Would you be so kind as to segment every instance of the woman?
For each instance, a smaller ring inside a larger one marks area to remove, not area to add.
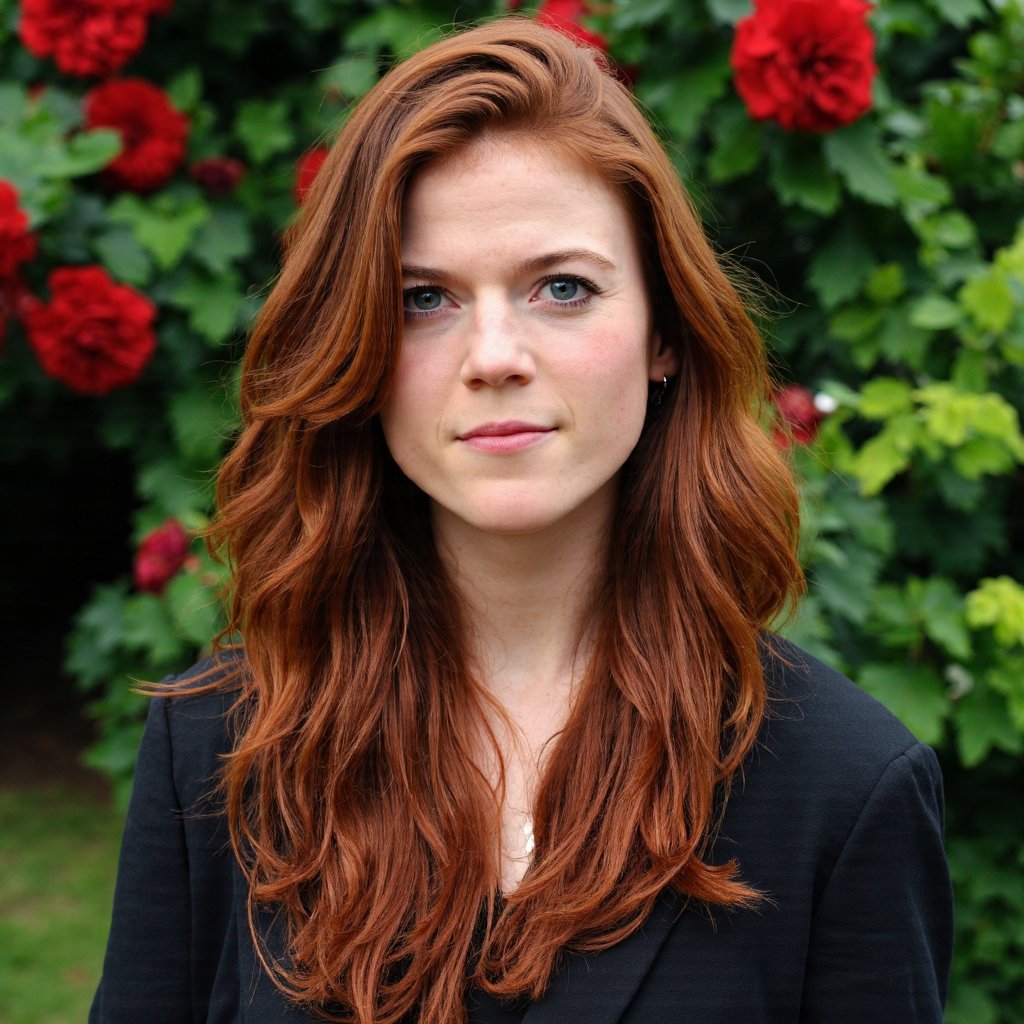
[[[941,1020],[950,941],[949,888],[942,850],[940,781],[934,755],[853,684],[763,630],[799,593],[794,484],[759,422],[767,384],[761,340],[710,249],[665,156],[628,94],[589,53],[552,31],[513,18],[445,39],[391,71],[355,110],[319,177],[247,351],[243,387],[244,431],[220,472],[217,537],[233,569],[232,629],[245,643],[175,681],[151,706],[125,838],[111,938],[92,1021],[493,1021],[908,1022]]]

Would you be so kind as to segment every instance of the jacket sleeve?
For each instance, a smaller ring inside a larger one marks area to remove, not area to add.
[[[876,783],[847,838],[818,901],[812,921],[800,1024],[941,1024],[952,948],[952,895],[943,845],[942,783],[936,757],[929,747],[917,744],[891,762]]]
[[[191,926],[189,871],[183,814],[173,780],[172,755],[165,698],[152,699],[139,753],[120,857],[112,919],[102,978],[88,1018],[91,1024],[192,1024],[192,1011],[190,994]]]

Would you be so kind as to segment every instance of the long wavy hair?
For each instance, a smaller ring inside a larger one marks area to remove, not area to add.
[[[761,632],[801,589],[795,546],[797,503],[790,472],[761,424],[769,381],[761,338],[710,246],[666,155],[629,94],[592,51],[528,20],[506,18],[438,42],[391,70],[354,110],[317,178],[246,351],[241,395],[244,428],[220,472],[213,544],[233,570],[229,631],[245,638],[234,746],[223,767],[222,786],[234,849],[249,885],[250,925],[265,966],[281,989],[328,1019],[393,1024],[411,1011],[430,1024],[464,1021],[465,987],[474,983],[497,995],[540,997],[566,949],[595,952],[637,930],[666,886],[706,905],[742,908],[758,899],[734,863],[712,864],[706,854],[730,784],[754,742],[766,708]],[[679,354],[680,370],[623,470],[609,553],[591,609],[592,657],[565,726],[549,746],[533,807],[535,850],[532,866],[516,890],[499,897],[498,813],[502,794],[476,765],[488,697],[470,667],[459,602],[435,549],[425,497],[396,469],[378,424],[402,341],[401,236],[403,197],[417,170],[488,132],[519,132],[592,170],[622,192],[640,237],[656,329]],[[262,907],[274,907],[288,939],[284,959],[272,960],[254,922]]]

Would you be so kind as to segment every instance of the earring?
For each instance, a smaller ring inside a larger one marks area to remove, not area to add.
[[[652,404],[655,407],[659,407],[668,389],[668,380],[667,376],[663,375],[663,379],[661,387],[654,393]]]

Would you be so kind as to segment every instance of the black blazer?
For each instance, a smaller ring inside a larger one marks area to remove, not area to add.
[[[791,665],[771,657],[767,666],[771,704],[759,741],[733,791],[711,859],[738,858],[743,878],[771,898],[752,911],[711,911],[664,893],[641,931],[596,956],[569,955],[543,998],[528,1008],[524,1024],[656,1024],[940,1024],[953,935],[950,885],[943,851],[941,780],[934,753],[911,735],[889,712],[846,679],[792,646],[778,644]],[[230,698],[217,694],[152,700],[125,830],[105,970],[89,1017],[91,1024],[306,1024],[315,1019],[282,998],[258,964],[248,930],[244,883],[228,847],[223,818],[195,813],[217,770],[219,755],[231,747],[223,716]],[[283,952],[281,938],[268,916],[259,921],[273,953]]]

